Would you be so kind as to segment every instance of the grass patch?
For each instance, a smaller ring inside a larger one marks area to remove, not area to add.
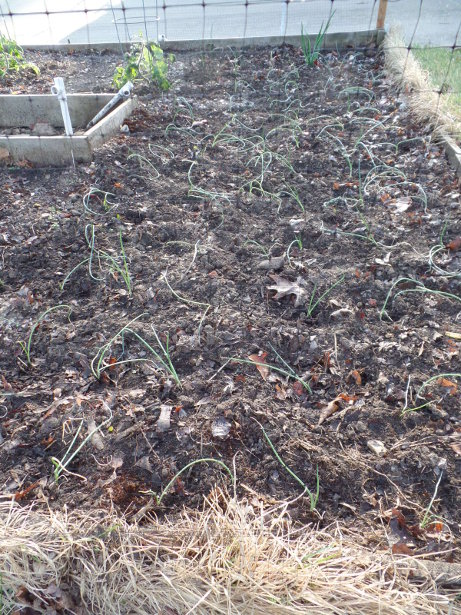
[[[442,99],[447,110],[461,121],[461,49],[437,48],[423,47],[425,48],[413,48],[412,50],[415,57],[423,69],[428,72],[430,82],[436,90],[442,91]]]
[[[23,607],[16,596],[26,589],[43,612],[56,603],[55,587],[66,587],[66,595],[79,597],[73,613],[83,604],[82,610],[95,614],[136,612],[140,615],[169,612],[207,614],[250,612],[254,615],[302,615],[315,612],[330,615],[339,613],[386,614],[417,613],[421,615],[450,612],[450,598],[442,594],[428,570],[430,562],[426,560],[419,567],[417,558],[398,558],[385,555],[367,547],[358,533],[342,533],[335,525],[322,529],[305,526],[295,528],[284,506],[278,506],[271,511],[229,498],[222,491],[216,490],[207,497],[202,511],[181,513],[172,522],[168,517],[161,521],[155,518],[141,525],[110,510],[64,511],[34,505],[24,506],[11,502],[0,502],[0,584],[2,613],[9,613]],[[418,576],[418,592],[410,578]]]
[[[435,137],[450,135],[457,140],[461,140],[461,113],[460,109],[461,87],[461,54],[459,50],[422,48],[415,47],[409,52],[407,45],[397,28],[391,28],[385,39],[383,47],[385,55],[385,67],[387,75],[398,89],[404,92],[410,109],[417,122],[431,128]],[[438,94],[441,89],[443,94]]]

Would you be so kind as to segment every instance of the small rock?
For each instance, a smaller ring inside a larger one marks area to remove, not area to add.
[[[353,314],[353,310],[349,308],[344,307],[337,310],[336,310],[330,314],[330,317],[335,318],[341,317],[346,315]]]
[[[257,266],[258,269],[273,270],[277,270],[282,268],[284,264],[285,256],[281,255],[282,256],[272,257],[266,260],[261,261]]]
[[[383,442],[378,440],[377,440],[372,439],[367,441],[367,447],[375,454],[379,457],[384,456],[387,452],[387,450]]]
[[[223,439],[227,437],[230,431],[231,427],[231,423],[223,417],[218,417],[212,424],[211,428],[213,437],[215,437]]]
[[[367,431],[367,426],[364,422],[359,420],[359,421],[356,422],[355,427],[356,431],[360,432],[364,433],[363,432]]]
[[[104,450],[104,443],[101,436],[100,432],[95,423],[94,419],[88,419],[88,433],[91,434],[91,441],[94,447],[98,450]]]
[[[157,421],[157,432],[162,433],[166,431],[170,428],[171,420],[171,416],[172,406],[168,405],[161,405],[160,410],[160,415]]]
[[[150,456],[146,455],[141,458],[135,463],[135,466],[145,470],[151,473],[153,472],[152,466],[150,462],[149,457]]]

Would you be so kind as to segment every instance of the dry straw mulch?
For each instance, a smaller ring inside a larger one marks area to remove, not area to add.
[[[406,94],[409,107],[416,121],[431,128],[436,138],[449,136],[458,141],[461,137],[461,123],[451,115],[443,98],[430,82],[429,75],[423,69],[405,42],[398,28],[391,28],[384,40],[383,45],[386,72],[388,77],[398,88]]]
[[[325,614],[427,614],[460,612],[453,599],[455,594],[443,593],[426,567],[424,560],[404,556],[392,557],[386,547],[376,552],[365,547],[365,538],[344,533],[339,526],[321,530],[313,527],[294,528],[284,504],[264,510],[256,505],[230,498],[217,491],[206,500],[202,512],[186,513],[173,521],[144,518],[141,525],[108,511],[80,512],[52,511],[5,501],[0,504],[0,579],[3,596],[2,615],[13,613],[20,603],[29,605],[28,613],[67,613],[167,615],[204,614],[248,614],[259,615],[320,613]]]

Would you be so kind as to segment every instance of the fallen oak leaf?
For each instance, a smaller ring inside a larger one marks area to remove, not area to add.
[[[296,282],[292,282],[276,274],[272,274],[269,276],[275,283],[274,285],[268,286],[268,290],[274,290],[277,292],[273,297],[274,300],[278,300],[286,296],[295,295],[295,307],[297,307],[302,301],[305,295],[305,290],[300,285],[302,279],[298,277]]]
[[[300,381],[295,381],[292,386],[292,388],[295,394],[299,397],[303,396],[304,395],[306,391],[303,385]]]
[[[440,379],[438,382],[440,385],[448,388],[457,387],[457,384],[443,377],[444,378],[440,378]]]
[[[358,398],[357,396],[353,395],[349,395],[345,393],[341,393],[337,398],[345,401],[349,403],[352,402],[356,401]]]
[[[39,485],[40,481],[38,480],[33,483],[23,490],[15,493],[14,498],[15,501],[19,501],[23,499],[34,489]]]
[[[270,371],[265,359],[267,356],[267,352],[262,352],[259,354],[253,354],[248,357],[250,361],[254,362],[257,369],[261,375],[264,381],[266,381]]]
[[[288,395],[286,390],[278,384],[276,384],[275,387],[276,390],[275,397],[280,400],[284,400],[287,398],[287,394]]]
[[[13,387],[12,386],[6,379],[3,374],[0,374],[1,379],[2,383],[3,389],[8,392],[12,392],[13,391]]]
[[[429,532],[440,533],[442,532],[444,527],[443,522],[437,521],[436,521],[427,525],[425,529]]]

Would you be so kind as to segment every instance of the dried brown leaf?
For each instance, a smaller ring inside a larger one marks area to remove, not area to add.
[[[447,244],[446,243],[446,248],[447,248],[452,251],[458,251],[461,247],[461,236],[458,236]]]
[[[274,285],[268,286],[268,290],[275,290],[276,292],[273,298],[274,300],[278,300],[286,296],[295,295],[295,306],[298,306],[302,301],[305,295],[305,290],[300,286],[301,278],[298,278],[296,282],[290,281],[276,274],[273,274],[269,276],[275,283]]]
[[[362,377],[359,371],[360,370],[355,369],[350,372],[349,377],[354,379],[355,381],[358,386],[361,386],[362,382]]]
[[[453,442],[455,443],[451,443],[450,446],[452,448],[456,455],[460,455],[461,457],[461,442]]]
[[[414,555],[413,550],[404,543],[402,543],[398,542],[400,543],[395,543],[392,547],[392,553],[395,554],[401,554],[410,555],[410,556]]]
[[[267,352],[263,352],[260,354],[253,354],[248,357],[250,360],[254,362],[256,367],[260,373],[264,381],[266,381],[270,371],[265,361],[266,355],[267,357]]]
[[[320,426],[325,420],[336,412],[340,409],[340,398],[338,397],[329,402],[328,404],[321,412],[317,426]]]

